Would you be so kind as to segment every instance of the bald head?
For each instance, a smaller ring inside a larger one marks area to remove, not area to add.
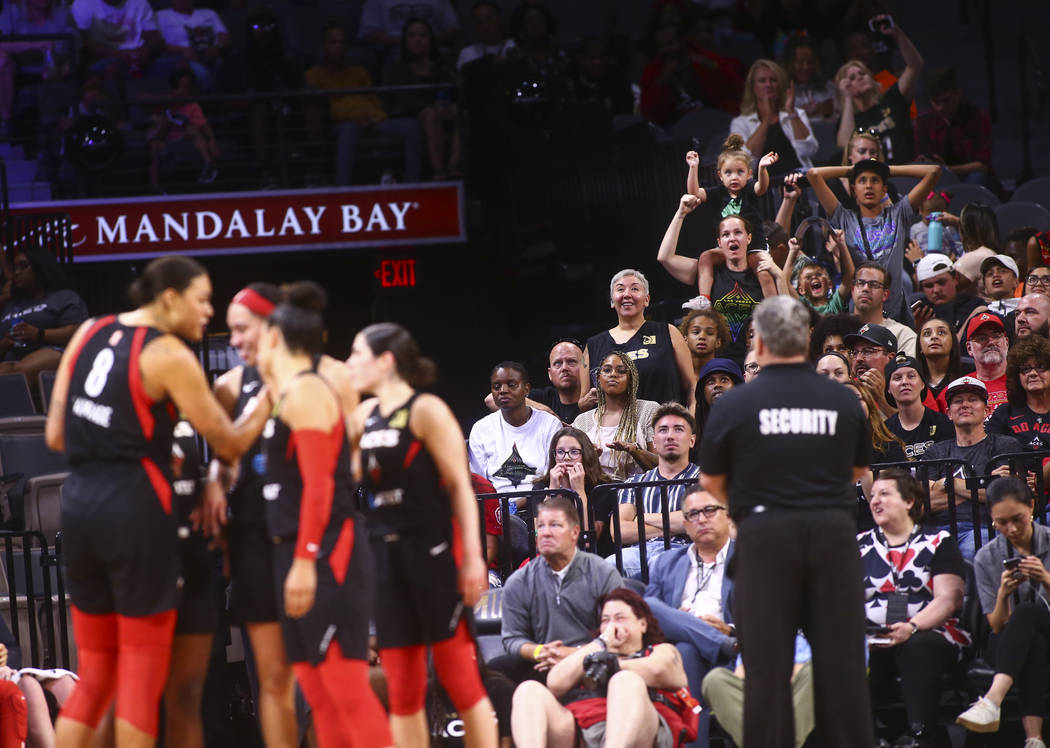
[[[568,393],[578,398],[581,385],[581,367],[583,352],[579,346],[570,342],[563,341],[556,344],[550,351],[548,375],[553,386],[560,392]]]
[[[1046,338],[1050,332],[1050,297],[1037,293],[1032,293],[1022,297],[1016,310],[1015,327],[1016,337],[1021,338],[1035,334]]]

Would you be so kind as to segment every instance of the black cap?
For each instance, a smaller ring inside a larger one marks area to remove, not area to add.
[[[881,325],[873,323],[863,325],[858,332],[846,336],[844,341],[847,346],[851,346],[860,341],[869,342],[887,349],[891,353],[896,353],[898,344],[895,335],[888,329]]]
[[[886,383],[886,398],[888,403],[893,407],[897,407],[896,401],[890,393],[889,389],[889,385],[892,374],[899,368],[912,368],[919,374],[921,379],[921,368],[916,358],[907,356],[903,353],[896,356],[896,358],[888,363],[884,369],[884,375]],[[919,400],[924,402],[927,392],[927,388],[924,381],[919,393]]]
[[[873,159],[865,159],[855,164],[849,172],[847,176],[850,183],[854,183],[859,175],[865,172],[873,172],[879,175],[884,183],[888,182],[890,175],[889,167],[883,162]]]

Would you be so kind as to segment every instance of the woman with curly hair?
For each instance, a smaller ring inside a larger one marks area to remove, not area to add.
[[[698,376],[703,367],[713,359],[718,351],[730,340],[730,333],[727,321],[721,313],[713,309],[692,310],[687,313],[678,327],[686,341],[692,361],[694,374]]]
[[[1006,383],[1008,403],[996,409],[985,424],[986,432],[1014,436],[1026,450],[1042,450],[1050,446],[1050,341],[1038,335],[1030,335],[1019,340],[1010,350],[1007,357]],[[1050,477],[1050,472],[1044,469],[1044,474]]]
[[[581,518],[585,530],[592,530],[588,508],[590,495],[596,485],[615,482],[613,477],[606,473],[599,461],[599,453],[590,439],[583,431],[572,426],[566,426],[554,434],[551,441],[547,463],[551,468],[533,482],[533,488],[561,488],[573,490],[580,498],[583,510]]]
[[[804,110],[795,106],[795,88],[782,67],[772,60],[760,59],[753,63],[745,80],[740,115],[731,121],[730,132],[741,136],[745,142],[745,149],[753,158],[771,151],[780,155],[776,173],[784,173],[795,169],[813,167],[812,157],[817,153],[819,146]]]
[[[604,469],[618,481],[652,468],[658,463],[652,451],[653,434],[652,417],[659,404],[654,401],[638,399],[638,372],[634,362],[628,354],[622,351],[612,351],[602,360],[598,369],[597,408],[580,414],[572,425],[583,432],[601,451],[599,462]]]
[[[615,737],[619,744],[650,747],[676,745],[696,738],[696,717],[676,692],[687,687],[686,675],[675,645],[667,643],[655,617],[641,595],[622,587],[605,594],[600,603],[600,634],[591,642],[582,646],[550,669],[546,686],[537,681],[526,681],[515,690],[512,714],[512,733],[515,744],[521,748],[563,745],[599,746],[605,744],[605,736]]]
[[[847,314],[825,315],[812,329],[810,339],[809,358],[811,362],[816,363],[824,354],[835,351],[849,357],[849,350],[845,343],[845,338],[858,332],[863,324],[859,316]]]

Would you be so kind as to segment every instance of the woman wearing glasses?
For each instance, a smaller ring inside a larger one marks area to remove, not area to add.
[[[986,423],[986,432],[1015,436],[1026,450],[1044,450],[1050,448],[1050,340],[1035,334],[1021,338],[1010,350],[1007,357],[1006,382],[1007,402],[996,409]],[[1050,477],[1050,471],[1044,469],[1044,474]]]
[[[533,484],[533,488],[560,488],[573,490],[580,498],[583,510],[581,520],[585,530],[595,529],[600,532],[600,528],[592,528],[588,509],[594,487],[601,484],[614,482],[614,478],[607,474],[599,461],[598,451],[585,433],[575,427],[567,426],[555,433],[552,439],[547,464],[551,466],[548,472],[536,479]],[[602,516],[596,512],[594,516]]]
[[[963,602],[965,567],[958,545],[948,532],[920,526],[924,511],[924,492],[920,484],[907,470],[896,468],[882,471],[870,490],[870,505],[875,527],[857,536],[864,571],[865,607],[869,630],[870,680],[873,698],[893,686],[898,674],[907,718],[906,733],[917,741],[908,745],[931,745],[937,722],[940,676],[954,665],[971,639],[954,616]]]
[[[1040,294],[1050,296],[1050,267],[1042,266],[1036,266],[1031,269],[1025,280],[1025,294]]]
[[[601,451],[598,463],[618,482],[656,466],[657,459],[653,452],[653,416],[660,403],[638,398],[639,378],[638,371],[632,358],[625,352],[613,351],[602,360],[598,369],[597,394],[598,404],[596,409],[584,412],[574,420],[573,426],[584,433]]]
[[[1047,653],[1050,648],[1050,610],[1047,605],[1050,588],[1050,572],[1047,568],[1050,545],[1050,528],[1034,522],[1034,502],[1023,480],[1010,476],[996,479],[987,488],[988,510],[999,534],[979,550],[974,560],[978,597],[992,632],[988,645],[996,670],[990,689],[955,720],[971,731],[986,733],[998,731],[1002,701],[1016,681],[1025,737],[1024,748],[1046,748],[1042,737],[1043,699],[1047,689]]]

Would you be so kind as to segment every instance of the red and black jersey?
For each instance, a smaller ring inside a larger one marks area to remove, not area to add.
[[[326,454],[300,454],[297,436],[281,418],[282,399],[277,404],[263,431],[263,453],[265,457],[265,479],[262,492],[265,503],[265,515],[268,531],[272,537],[284,540],[296,538],[299,533],[304,481],[301,465],[305,459],[312,465],[324,463],[325,476],[311,475],[311,479],[321,478],[328,484],[324,491],[331,494],[331,506],[326,517],[319,518],[321,530],[354,515],[353,480],[351,472],[349,446],[342,417],[323,438],[324,444],[319,447],[331,451]],[[311,442],[310,449],[318,448],[318,443]],[[318,376],[306,372],[305,376]]]
[[[367,490],[369,529],[373,535],[384,535],[420,526],[451,527],[451,509],[448,495],[442,484],[435,462],[421,441],[412,434],[409,424],[411,408],[419,393],[414,393],[409,400],[385,418],[377,405],[366,420],[360,443],[364,485]]]
[[[245,523],[263,523],[265,519],[264,501],[262,495],[265,478],[266,462],[263,453],[263,441],[260,437],[241,457],[237,480],[229,496],[229,505],[231,517],[234,521]],[[242,369],[241,383],[233,415],[234,420],[240,417],[250,401],[257,396],[262,388],[262,379],[256,367],[244,365]]]
[[[73,357],[65,418],[65,442],[68,458],[72,466],[88,462],[151,462],[170,484],[173,432],[176,416],[171,400],[152,401],[145,391],[139,365],[139,357],[145,345],[164,333],[152,327],[132,327],[120,323],[114,315],[94,321]]]

